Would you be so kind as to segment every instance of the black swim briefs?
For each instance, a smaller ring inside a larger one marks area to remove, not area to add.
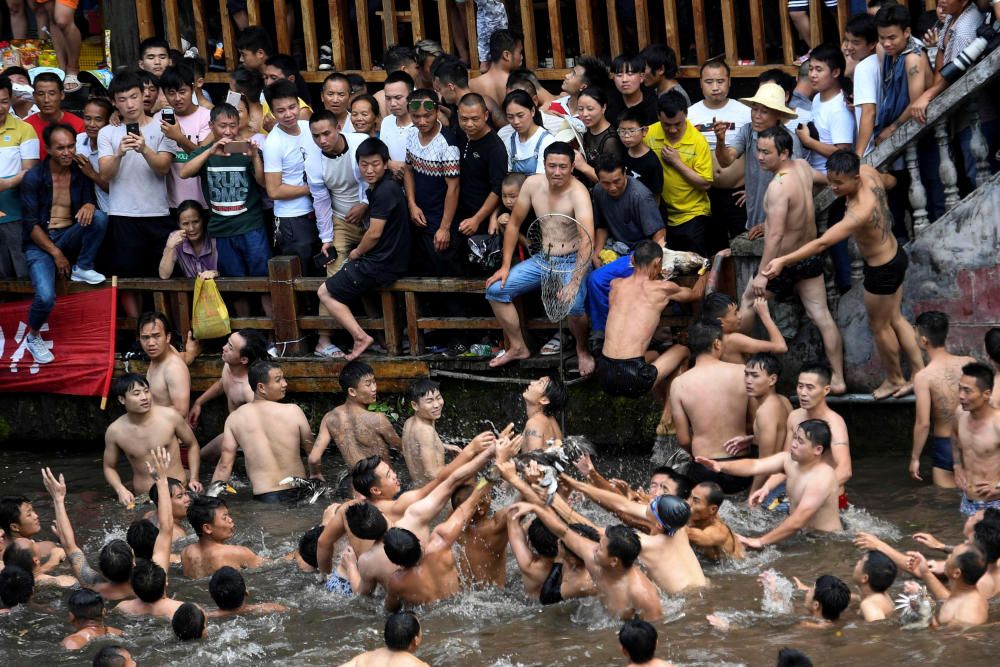
[[[864,284],[865,291],[877,295],[893,295],[903,283],[909,262],[908,257],[904,249],[897,244],[897,251],[894,257],[888,262],[882,265],[873,267],[866,263],[863,268]]]
[[[658,373],[656,367],[648,363],[641,357],[626,359],[614,359],[598,356],[596,373],[599,384],[605,392],[613,396],[622,396],[630,398],[637,398],[646,394],[651,390],[656,381]]]
[[[299,501],[301,497],[301,490],[297,488],[290,488],[253,495],[254,500],[269,504],[293,504]]]
[[[801,281],[823,275],[824,263],[822,257],[815,255],[794,264],[784,267],[779,275],[769,280],[766,289],[781,300],[793,294],[795,285]]]
[[[725,473],[716,473],[696,462],[692,462],[688,469],[686,474],[694,485],[705,482],[716,482],[725,494],[729,495],[739,493],[750,488],[754,477],[744,477],[736,476]],[[749,457],[739,456],[714,459],[720,462],[737,460]]]

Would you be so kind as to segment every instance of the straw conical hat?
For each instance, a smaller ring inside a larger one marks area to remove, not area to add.
[[[758,104],[772,110],[782,114],[790,118],[797,118],[797,113],[793,110],[785,105],[785,91],[779,84],[768,82],[760,85],[757,92],[753,97],[745,98],[739,98],[739,101],[749,107]]]

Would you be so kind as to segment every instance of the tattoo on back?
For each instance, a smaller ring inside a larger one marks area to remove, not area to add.
[[[882,241],[886,240],[891,231],[893,221],[891,212],[888,205],[886,192],[880,185],[876,185],[872,189],[876,202],[876,207],[872,214],[872,223],[875,229],[880,231]]]

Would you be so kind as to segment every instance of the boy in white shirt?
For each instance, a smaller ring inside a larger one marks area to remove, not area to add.
[[[401,70],[389,74],[386,78],[383,90],[386,102],[387,113],[380,123],[379,137],[389,149],[390,158],[388,166],[394,179],[401,180],[405,171],[407,131],[412,125],[407,106],[408,97],[415,87],[413,77]]]
[[[857,128],[856,153],[862,158],[873,149],[878,106],[881,100],[881,63],[877,53],[878,35],[874,18],[867,14],[857,14],[847,22],[845,30],[845,45],[850,56],[858,63],[853,72],[853,97],[854,111]]]

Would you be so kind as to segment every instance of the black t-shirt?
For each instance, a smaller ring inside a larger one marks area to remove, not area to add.
[[[502,182],[507,173],[508,155],[506,148],[495,132],[490,131],[482,138],[470,141],[463,132],[456,138],[460,153],[460,183],[458,207],[455,218],[456,225],[478,212],[491,192],[500,195]]]
[[[661,195],[663,186],[663,171],[660,161],[653,150],[648,150],[644,155],[638,158],[633,158],[626,152],[623,159],[628,175],[635,178],[649,189],[658,199]]]
[[[392,177],[387,176],[366,191],[370,209],[364,223],[366,231],[370,225],[370,219],[382,219],[386,221],[381,235],[375,247],[363,256],[370,262],[377,265],[380,271],[402,275],[407,271],[410,254],[410,223],[407,202],[402,188]]]
[[[636,106],[642,113],[642,123],[645,127],[658,121],[657,108],[657,96],[652,90],[643,88],[643,97],[641,102]],[[605,115],[607,119],[613,126],[617,127],[620,115],[627,108],[623,97],[617,89],[612,89],[609,94],[607,110]]]

